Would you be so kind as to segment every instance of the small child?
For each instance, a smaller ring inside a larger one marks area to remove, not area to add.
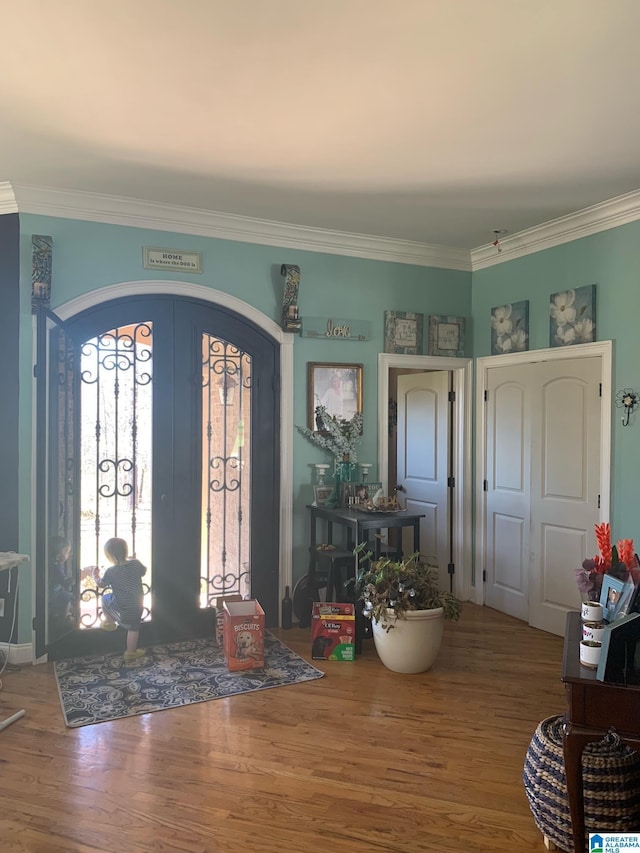
[[[111,538],[105,543],[104,552],[107,558],[113,565],[107,569],[102,579],[98,568],[94,568],[94,577],[99,587],[111,586],[112,593],[103,593],[102,604],[105,620],[101,627],[105,630],[115,630],[118,625],[127,630],[127,638],[125,660],[135,660],[144,656],[145,652],[137,649],[140,623],[143,609],[143,594],[142,578],[146,572],[146,567],[136,559],[128,559],[128,547],[126,541],[120,538]]]

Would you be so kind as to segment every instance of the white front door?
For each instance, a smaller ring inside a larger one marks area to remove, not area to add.
[[[448,399],[449,375],[445,370],[423,373],[398,376],[397,465],[397,484],[403,488],[408,511],[425,515],[420,524],[421,552],[438,560],[440,588],[448,590],[450,585],[448,565],[451,560],[449,494],[448,496],[450,403]],[[403,553],[410,553],[412,549],[412,531],[408,527],[404,530]]]
[[[490,368],[487,372],[486,437],[486,500],[485,531],[486,603],[551,633],[563,635],[567,612],[580,604],[573,572],[594,549],[593,525],[599,521],[598,501],[601,490],[601,400],[602,358],[598,356]]]

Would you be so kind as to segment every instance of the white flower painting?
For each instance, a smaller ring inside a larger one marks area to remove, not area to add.
[[[492,308],[491,349],[491,355],[528,351],[529,347],[529,300],[517,302]]]
[[[559,292],[551,295],[550,308],[550,347],[556,347],[593,342],[596,338],[595,317],[595,306],[596,284]]]

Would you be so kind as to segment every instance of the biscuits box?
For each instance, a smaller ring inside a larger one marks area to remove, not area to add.
[[[234,602],[244,601],[241,594],[233,594],[228,596],[221,596],[216,599],[215,610],[215,640],[217,645],[223,645],[224,617],[224,613],[223,606],[225,601]]]
[[[237,671],[254,669],[264,667],[264,647],[265,613],[256,599],[237,602],[225,601],[223,605],[223,642],[226,661],[229,671]]]
[[[345,661],[355,661],[355,605],[350,603],[315,602],[312,608],[312,658]]]

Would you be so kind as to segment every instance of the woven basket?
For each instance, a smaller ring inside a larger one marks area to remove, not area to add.
[[[640,825],[640,755],[622,742],[616,733],[612,731],[601,740],[585,745],[582,759],[585,823],[586,833],[607,831],[626,832],[637,832]],[[546,719],[539,723],[528,749],[524,766],[523,779],[529,804],[538,829],[562,850],[573,851],[573,844],[564,765],[562,731],[563,717],[558,715]]]

